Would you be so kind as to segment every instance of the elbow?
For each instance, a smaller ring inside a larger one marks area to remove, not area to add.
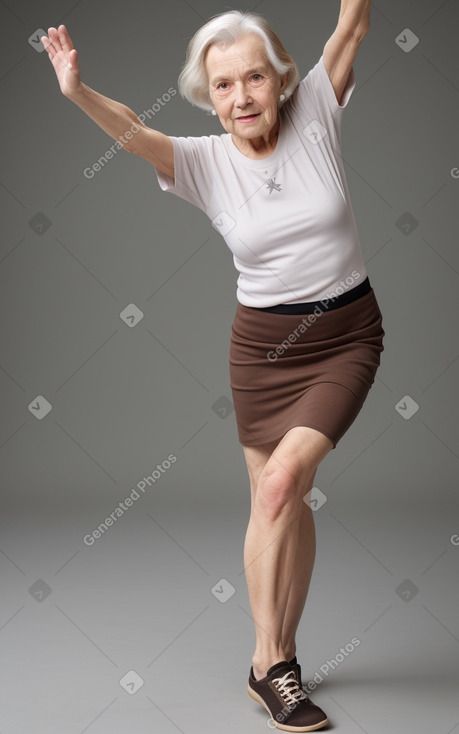
[[[136,153],[139,147],[138,140],[139,135],[137,134],[146,126],[140,125],[136,122],[133,122],[129,129],[124,132],[118,139],[124,150],[129,153]]]
[[[357,29],[357,35],[359,39],[359,40],[363,40],[364,37],[369,33],[370,29],[370,25],[369,21]]]
[[[343,16],[340,20],[338,24],[343,34],[350,40],[360,42],[370,32],[370,17],[361,18],[357,23],[354,19],[350,19],[349,17]]]
[[[132,144],[123,144],[122,142],[122,146],[123,150],[129,153],[136,153]]]
[[[351,28],[345,29],[346,36],[350,44],[356,44],[358,47],[368,33],[370,29],[370,25],[359,25]]]
[[[134,148],[133,143],[130,139],[127,139],[126,134],[126,133],[122,134],[117,137],[116,142],[121,149],[129,153],[132,153]]]

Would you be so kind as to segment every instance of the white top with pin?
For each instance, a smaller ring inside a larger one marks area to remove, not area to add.
[[[192,137],[173,137],[175,181],[155,168],[160,188],[177,195],[205,212],[232,252],[235,266],[238,271],[237,298],[244,306],[267,307],[280,304],[320,300],[340,293],[361,283],[367,276],[341,155],[341,136],[342,114],[355,87],[355,76],[352,68],[340,105],[336,99],[335,93],[321,56],[319,60],[280,109],[280,128],[275,150],[268,158],[252,160],[240,152],[229,134]]]

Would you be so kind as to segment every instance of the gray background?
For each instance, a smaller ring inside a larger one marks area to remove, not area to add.
[[[248,478],[230,401],[228,353],[237,276],[229,249],[203,213],[176,197],[160,191],[153,166],[121,150],[90,181],[82,174],[115,142],[60,93],[48,56],[28,37],[64,21],[79,53],[83,82],[140,113],[176,84],[189,38],[210,16],[234,6],[201,0],[38,2],[0,2],[1,45],[1,271],[1,490],[0,734],[84,734],[232,732],[267,731],[269,715],[246,696],[246,683],[255,641],[243,569],[243,545],[250,507]],[[369,33],[354,64],[357,85],[343,119],[343,156],[368,271],[383,313],[386,337],[380,372],[357,421],[319,468],[315,483],[327,500],[315,511],[318,553],[310,594],[298,636],[298,654],[306,683],[355,636],[361,644],[325,676],[313,696],[340,732],[458,732],[458,559],[459,555],[457,386],[459,349],[457,335],[459,147],[458,6],[456,0],[380,0],[373,4]],[[317,61],[337,22],[338,0],[265,0],[236,8],[257,10],[272,23],[304,75]],[[147,124],[171,135],[223,133],[219,121],[191,106],[176,94]],[[169,453],[178,458],[91,547],[83,541]],[[395,41],[408,27],[420,40],[409,53]],[[144,316],[133,328],[119,316],[132,303]],[[46,398],[52,409],[41,419],[37,418]],[[420,408],[410,418],[408,395]]]

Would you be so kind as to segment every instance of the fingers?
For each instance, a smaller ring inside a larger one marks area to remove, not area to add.
[[[43,45],[45,50],[48,54],[48,55],[51,60],[54,58],[55,54],[56,53],[51,40],[48,36],[42,36],[40,39]]]
[[[70,52],[75,49],[66,28],[62,23],[58,28],[52,27],[48,27],[48,36],[42,36],[40,39],[45,49],[48,53],[51,59],[53,59],[55,55],[61,51],[63,52],[64,56],[69,56]]]
[[[48,27],[48,36],[56,52],[61,51],[61,49],[65,53],[69,53],[74,47],[72,42],[69,36],[65,25],[61,24],[57,29],[54,27]]]
[[[53,47],[56,52],[60,50],[61,50],[61,46],[56,28],[52,27],[51,27],[49,28],[48,29],[48,37],[53,46]]]
[[[65,53],[69,53],[74,47],[72,42],[69,36],[65,25],[61,24],[58,29],[58,35],[61,46]]]
[[[48,36],[44,36],[40,37],[40,41],[41,41],[51,60],[53,59],[59,49],[55,43],[55,38],[53,34],[54,28],[48,28]]]

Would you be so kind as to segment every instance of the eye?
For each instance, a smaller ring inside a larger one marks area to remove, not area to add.
[[[221,86],[227,84],[226,82],[222,82],[217,85],[217,89],[221,89],[223,87]],[[225,91],[224,89],[223,91]]]
[[[255,74],[251,77],[256,81],[258,81],[262,79],[262,75],[258,73]],[[258,79],[255,79],[255,77],[258,77]]]

